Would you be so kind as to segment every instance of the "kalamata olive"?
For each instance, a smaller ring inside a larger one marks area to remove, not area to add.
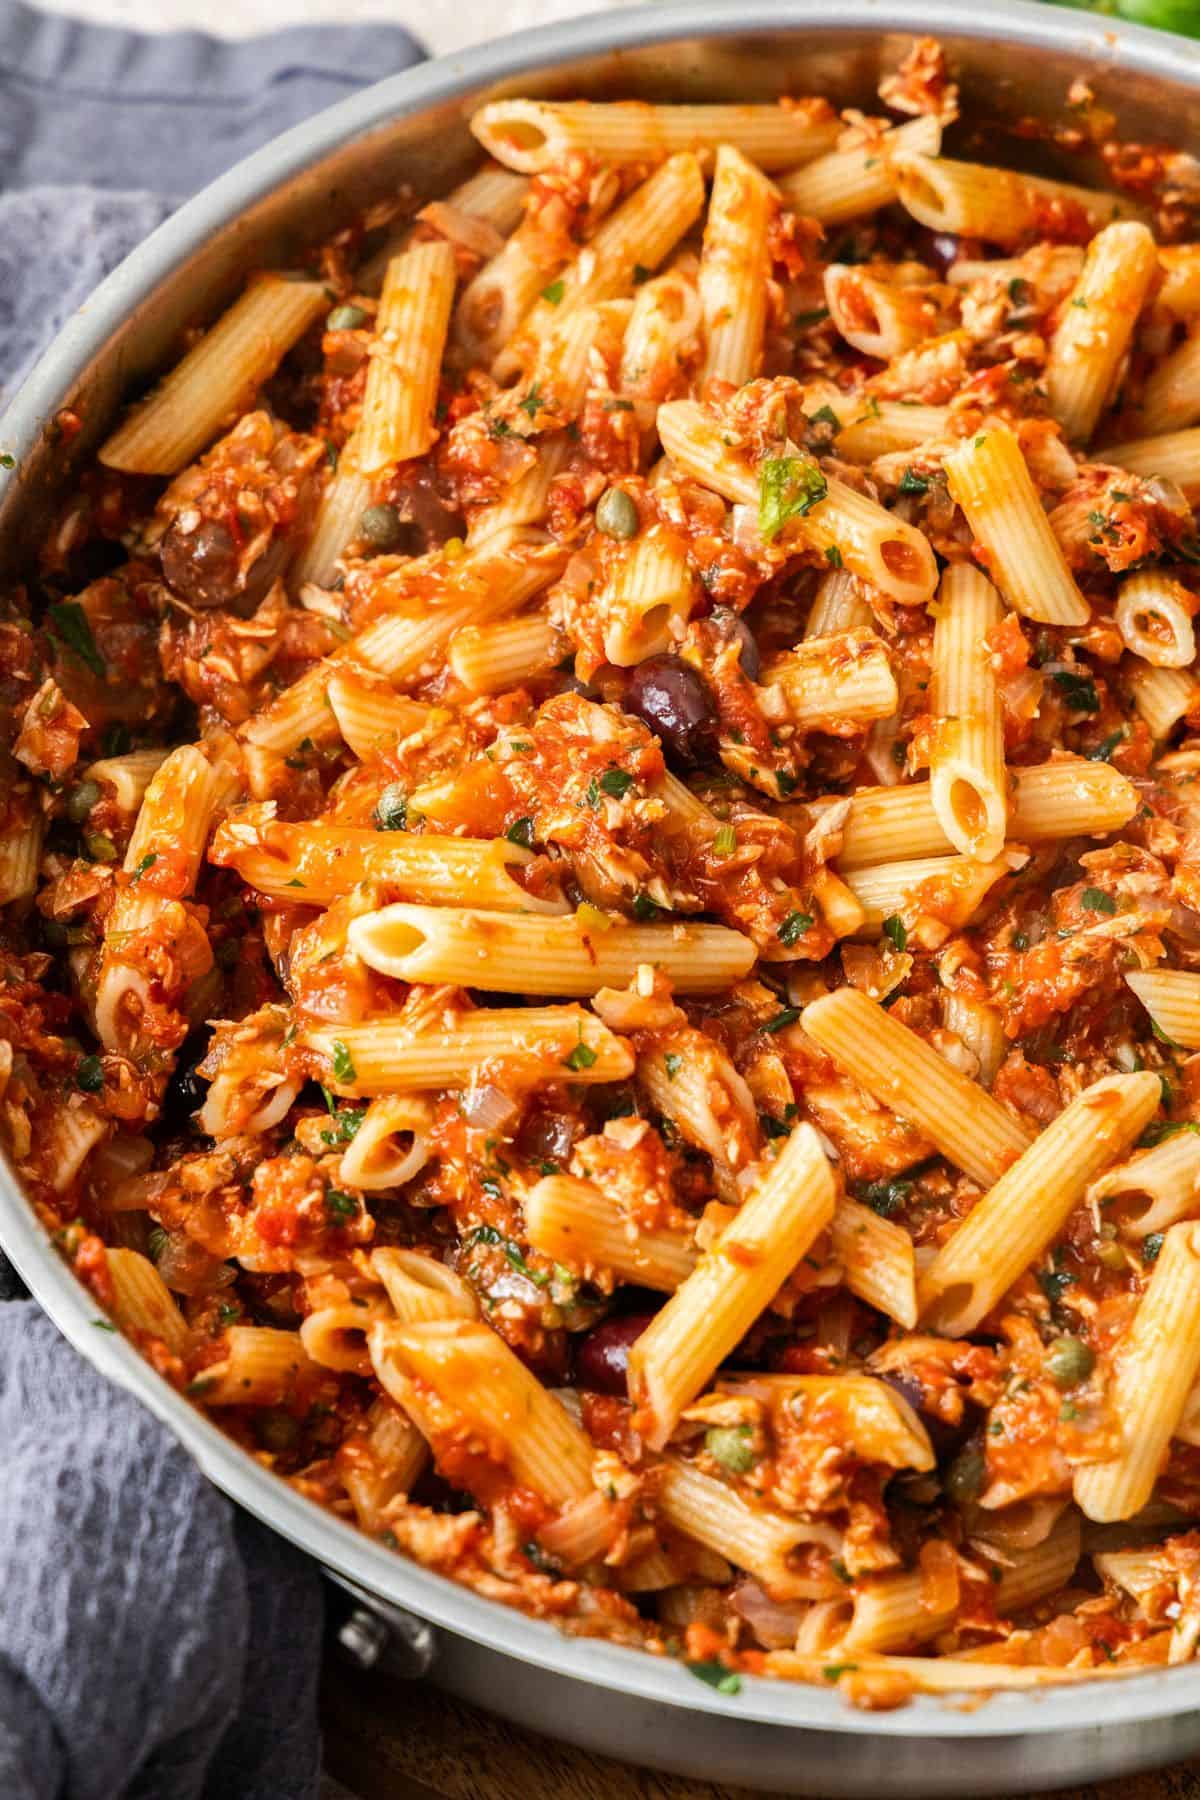
[[[540,1111],[529,1116],[522,1124],[518,1137],[518,1147],[523,1157],[535,1163],[553,1163],[565,1168],[572,1151],[576,1127],[575,1122],[570,1116],[548,1111]]]
[[[202,1060],[208,1048],[209,1034],[203,1031],[189,1036],[179,1050],[175,1068],[166,1086],[162,1103],[162,1119],[167,1128],[177,1132],[194,1131],[193,1115],[206,1101],[209,1083],[196,1072],[197,1064]]]
[[[881,1379],[907,1402],[918,1415],[929,1436],[932,1448],[939,1461],[944,1462],[958,1451],[973,1428],[972,1409],[968,1407],[963,1423],[957,1426],[951,1425],[932,1412],[925,1410],[926,1396],[921,1383],[913,1377],[898,1372],[880,1371]]]
[[[736,641],[740,644],[739,661],[742,671],[752,682],[756,682],[760,673],[761,661],[758,645],[753,633],[741,615],[732,608],[725,606],[715,606],[710,617],[725,641]]]
[[[614,1395],[624,1395],[627,1390],[627,1376],[629,1349],[651,1323],[653,1315],[645,1312],[607,1319],[585,1335],[577,1349],[576,1366],[580,1386],[593,1391]]]
[[[922,227],[917,235],[914,247],[917,257],[935,268],[941,275],[961,257],[962,251],[961,241],[956,235],[946,232],[936,232]]]
[[[394,549],[400,542],[403,536],[403,522],[396,507],[388,503],[379,503],[366,508],[359,521],[359,535],[372,549],[383,552]]]
[[[193,530],[185,531],[177,520],[162,539],[160,554],[164,577],[169,586],[184,600],[197,607],[226,606],[236,596],[239,586],[239,562],[237,548],[227,527],[215,520],[202,520]]]
[[[640,717],[661,740],[666,758],[684,766],[697,766],[710,758],[716,749],[717,713],[706,681],[688,664],[674,654],[663,653],[648,658],[633,670],[626,693],[626,708]]]

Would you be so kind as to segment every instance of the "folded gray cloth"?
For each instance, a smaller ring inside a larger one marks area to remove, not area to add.
[[[95,1374],[29,1300],[0,1255],[0,1687],[0,1797],[21,1800],[315,1800],[319,1779],[316,1695],[321,1619],[319,1578],[306,1559],[215,1493],[187,1452],[139,1402]],[[225,45],[193,33],[150,38],[46,16],[0,0],[0,248],[0,397],[101,278],[192,189],[271,136],[368,80],[409,65],[422,54],[408,33],[392,26],[293,30],[250,42]]]

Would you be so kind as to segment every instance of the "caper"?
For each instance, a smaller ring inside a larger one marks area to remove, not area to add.
[[[631,496],[619,487],[610,487],[602,495],[596,507],[595,520],[597,529],[604,534],[617,539],[630,539],[636,536],[640,525],[638,508]]]
[[[86,832],[83,838],[84,847],[88,856],[95,862],[110,863],[117,860],[118,852],[113,840],[106,834],[99,832]]]
[[[71,791],[66,804],[66,813],[73,823],[80,824],[87,818],[101,797],[102,791],[100,784],[92,779],[85,779]]]
[[[396,507],[389,503],[378,503],[367,508],[361,516],[359,523],[359,535],[373,548],[380,551],[386,551],[396,546],[402,537],[403,523]]]
[[[1095,1363],[1095,1356],[1090,1347],[1077,1337],[1064,1336],[1057,1339],[1050,1345],[1045,1358],[1045,1370],[1059,1389],[1068,1389],[1086,1380],[1091,1373]]]
[[[746,1426],[710,1427],[705,1435],[705,1447],[715,1460],[734,1473],[746,1473],[755,1466],[757,1459],[751,1438],[750,1428]]]
[[[352,330],[360,328],[367,320],[368,314],[361,308],[351,304],[339,306],[331,311],[326,320],[326,329],[330,331]]]
[[[947,1495],[958,1504],[963,1505],[974,1501],[982,1490],[986,1479],[986,1461],[982,1450],[978,1445],[968,1444],[959,1453],[947,1469],[943,1483]]]

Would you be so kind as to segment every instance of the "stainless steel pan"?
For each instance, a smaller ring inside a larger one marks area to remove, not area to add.
[[[128,259],[69,324],[0,421],[0,448],[18,459],[14,473],[0,476],[0,576],[17,576],[79,461],[98,441],[121,394],[159,368],[186,325],[210,316],[252,265],[286,261],[298,242],[325,235],[339,218],[407,180],[421,193],[441,193],[472,160],[466,117],[486,96],[515,92],[741,100],[815,91],[870,106],[878,76],[919,32],[940,36],[959,67],[966,122],[986,129],[987,154],[1003,156],[1003,125],[1024,116],[1059,117],[1070,79],[1084,72],[1126,136],[1200,149],[1200,51],[1181,40],[1061,9],[983,0],[810,0],[684,0],[552,26],[414,70],[340,104],[256,154],[184,207]],[[383,1655],[515,1720],[598,1751],[722,1782],[825,1795],[981,1795],[1111,1776],[1200,1751],[1200,1666],[1041,1693],[1000,1695],[969,1711],[927,1697],[893,1714],[854,1714],[836,1693],[749,1679],[735,1698],[713,1693],[676,1664],[559,1632],[484,1601],[374,1544],[267,1474],[162,1382],[123,1340],[96,1328],[95,1306],[54,1253],[10,1175],[0,1166],[0,1241],[61,1330],[99,1370],[130,1388],[184,1440],[222,1490],[316,1557],[363,1605],[346,1635],[364,1656]],[[73,440],[54,426],[61,408],[77,412],[84,428]]]

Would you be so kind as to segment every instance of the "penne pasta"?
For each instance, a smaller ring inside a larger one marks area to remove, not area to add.
[[[1047,519],[1015,434],[1004,423],[995,423],[943,458],[951,494],[962,508],[975,539],[982,548],[1003,597],[1021,616],[1049,624],[1085,625],[1090,614]]]
[[[1137,218],[1141,210],[1125,198],[1045,178],[980,164],[954,161],[906,150],[899,166],[896,194],[902,206],[928,229],[1013,247],[1042,233],[1043,221],[1054,214],[1084,216],[1093,230],[1097,232],[1114,220]]]
[[[1071,441],[1089,440],[1112,393],[1158,264],[1157,248],[1148,227],[1136,222],[1115,222],[1104,227],[1092,241],[1082,271],[1051,340],[1045,378],[1052,412]]]
[[[713,153],[728,145],[766,169],[789,168],[830,149],[840,129],[830,109],[822,105],[657,105],[644,102],[538,101],[507,99],[488,103],[471,118],[471,130],[487,151],[507,166],[530,175],[559,164],[573,152],[583,152],[601,162],[615,164],[657,161],[683,151]]]
[[[980,572],[960,563],[948,569],[941,583],[933,642],[932,685],[933,735],[930,756],[930,797],[940,825],[955,848],[965,856],[987,861],[1000,855],[1008,828],[1002,709],[987,637],[1002,622],[1003,610],[998,594]]]

